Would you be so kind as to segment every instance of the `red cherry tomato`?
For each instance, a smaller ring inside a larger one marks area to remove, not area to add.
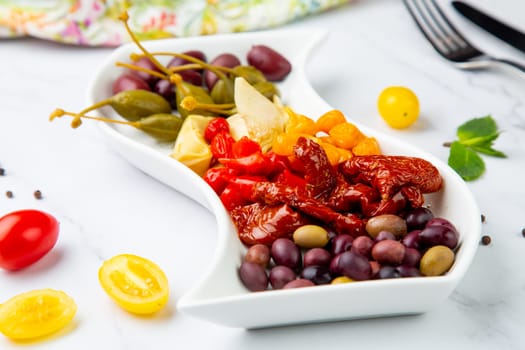
[[[27,267],[40,259],[50,251],[54,246],[58,238],[59,224],[57,220],[51,215],[41,211],[29,209],[12,212],[0,218],[0,267],[7,270],[18,270]]]

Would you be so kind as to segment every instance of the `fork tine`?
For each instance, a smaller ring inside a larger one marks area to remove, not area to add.
[[[453,51],[471,46],[467,41],[450,22],[434,0],[404,0],[405,5],[411,14],[419,28],[426,37],[438,52],[445,56],[449,55]]]

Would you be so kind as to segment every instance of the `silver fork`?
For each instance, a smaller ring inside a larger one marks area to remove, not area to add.
[[[464,37],[447,18],[434,0],[403,0],[405,5],[421,31],[439,54],[448,60],[453,62],[459,68],[472,70],[489,68],[493,66],[509,66],[518,70],[525,74],[525,66],[511,60],[492,57],[479,50],[470,43]]]

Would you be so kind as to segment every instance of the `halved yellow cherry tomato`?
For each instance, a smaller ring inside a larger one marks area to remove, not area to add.
[[[115,256],[104,262],[99,271],[99,280],[103,288],[110,297],[121,307],[129,312],[137,314],[150,314],[158,311],[166,305],[169,295],[169,285],[166,276],[159,266],[147,259],[135,255],[127,254],[123,254]]]
[[[420,110],[419,105],[419,101],[416,95],[409,88],[398,86],[394,86],[386,88],[382,91],[378,99],[378,111],[387,124],[394,128],[401,129],[406,128],[413,124],[418,119]]]
[[[45,336],[55,332],[61,329],[71,322],[75,315],[77,310],[77,306],[73,299],[64,292],[51,289],[43,289],[41,290],[34,290],[17,295],[0,305],[0,331],[6,336],[12,339],[19,340],[27,340]]]

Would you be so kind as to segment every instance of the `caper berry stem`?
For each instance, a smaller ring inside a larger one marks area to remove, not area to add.
[[[201,103],[196,100],[193,96],[187,96],[181,101],[180,105],[185,109],[189,111],[196,109],[206,110],[214,113],[226,115],[231,115],[234,111],[236,105],[232,103],[222,104],[213,104]]]
[[[195,57],[181,53],[171,52],[167,52],[161,51],[163,52],[152,52],[149,54],[156,56],[169,56],[181,58],[199,65],[199,66],[195,68],[198,68],[206,69],[211,71],[215,74],[221,79],[227,79],[227,78],[223,71],[229,73],[233,72],[222,69],[226,67],[223,67],[211,65],[206,62],[199,59]],[[137,53],[129,55],[132,60],[136,60],[145,56]]]
[[[140,124],[137,122],[124,121],[118,120],[102,117],[98,117],[86,115],[81,112],[77,113],[66,111],[62,109],[55,109],[51,115],[50,114],[49,120],[52,121],[56,118],[59,118],[63,116],[70,116],[74,118],[71,124],[71,128],[77,128],[82,124],[77,121],[83,119],[87,119],[100,121],[108,123],[121,124],[132,126],[136,128],[140,128]]]
[[[122,67],[137,71],[139,71],[150,74],[151,75],[157,77],[161,79],[168,79],[169,76],[143,67],[133,65],[128,63],[122,62],[119,61],[114,64],[118,67]]]
[[[158,61],[153,55],[148,52],[136,37],[129,26],[129,16],[126,10],[119,16],[119,20],[121,20],[124,24],[126,30],[130,36],[132,40],[137,46],[152,63],[163,72],[167,75],[169,76],[170,72],[168,68],[167,68]]]

